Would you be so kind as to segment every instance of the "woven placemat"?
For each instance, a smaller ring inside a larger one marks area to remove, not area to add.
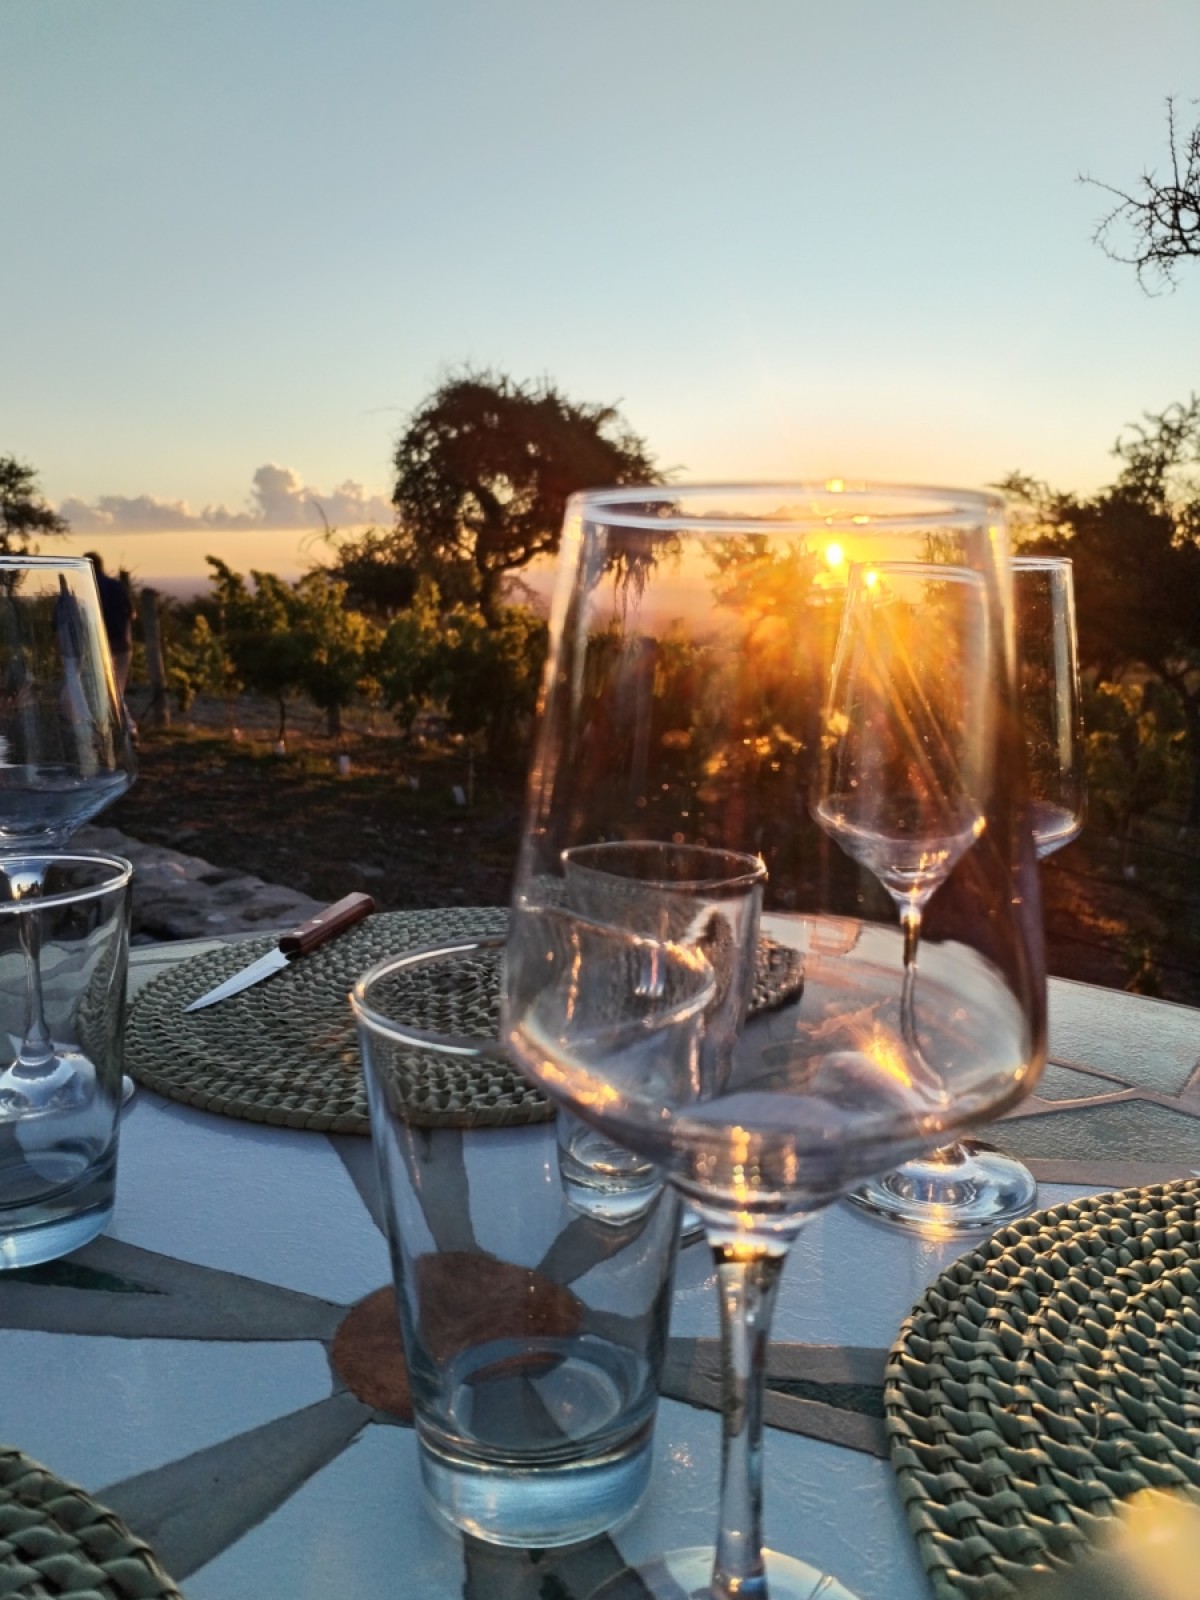
[[[1191,1180],[1088,1198],[1047,1210],[1004,1228],[934,1282],[904,1326],[889,1361],[885,1386],[886,1427],[908,1517],[938,1600],[998,1600],[1019,1594],[1032,1571],[1059,1568],[1094,1542],[1119,1501],[1144,1488],[1200,1489],[1200,1185]]]
[[[370,966],[390,955],[482,934],[504,934],[508,910],[491,907],[390,912],[374,916],[270,979],[205,1010],[185,1014],[184,1006],[274,946],[268,937],[219,948],[178,964],[147,985],[131,1005],[126,1037],[125,1070],[146,1087],[197,1108],[257,1122],[323,1132],[369,1134],[369,1122],[355,1027],[346,996],[354,981]],[[528,1123],[549,1119],[554,1110],[542,1093],[504,1062],[489,1061],[482,1072],[476,1063],[432,1057],[417,1068],[405,1107],[412,1120],[429,1125],[483,1126]],[[794,951],[765,939],[760,942],[752,1011],[780,1004],[802,987],[802,958]],[[476,1034],[485,1032],[478,994],[457,1019],[430,1000],[428,1030]],[[497,1021],[499,984],[496,968],[490,985],[488,1027]]]
[[[374,916],[269,979],[202,1011],[184,1013],[185,1006],[274,946],[276,939],[263,937],[203,953],[172,968],[147,985],[131,1006],[126,1035],[125,1070],[146,1087],[198,1108],[256,1122],[322,1132],[369,1134],[369,1123],[354,1019],[347,1001],[348,992],[361,973],[389,955],[481,934],[505,932],[507,910],[493,907],[392,912]],[[536,1094],[512,1070],[512,1093],[523,1098]],[[536,1109],[542,1117],[551,1114],[544,1104]]]
[[[115,1514],[94,1502],[82,1489],[66,1483],[15,1449],[0,1446],[0,1594],[13,1600],[49,1600],[50,1596],[81,1600],[183,1600],[182,1593],[160,1567],[148,1545],[136,1538]]]

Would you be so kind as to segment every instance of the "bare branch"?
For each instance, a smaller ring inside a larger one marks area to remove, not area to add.
[[[1186,136],[1177,130],[1174,99],[1166,99],[1171,175],[1162,181],[1153,170],[1144,171],[1134,194],[1084,175],[1080,179],[1112,195],[1117,202],[1099,222],[1092,237],[1112,260],[1135,267],[1140,286],[1150,294],[1161,284],[1174,289],[1176,267],[1182,259],[1200,257],[1200,120]]]

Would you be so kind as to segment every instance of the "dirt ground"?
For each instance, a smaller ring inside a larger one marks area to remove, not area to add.
[[[416,749],[403,745],[384,718],[377,732],[363,723],[334,746],[313,713],[290,711],[285,753],[276,753],[274,708],[240,701],[234,717],[221,704],[198,705],[186,725],[180,718],[169,732],[140,728],[138,780],[126,796],[99,819],[152,844],[161,844],[331,901],[355,889],[371,893],[381,909],[504,904],[508,901],[520,819],[523,773],[476,778],[467,755],[445,746]],[[348,756],[348,771],[338,771],[338,754]]]
[[[101,819],[137,837],[331,901],[354,889],[371,892],[381,909],[504,904],[508,900],[520,824],[524,772],[474,771],[466,753],[443,742],[416,749],[400,740],[389,718],[357,719],[337,746],[330,741],[315,709],[289,707],[286,751],[276,753],[277,709],[245,698],[232,707],[220,702],[200,702],[167,733],[142,727],[137,784]],[[1050,973],[1117,988],[1137,987],[1187,1004],[1200,1005],[1200,976],[1169,966],[1171,933],[1138,894],[1092,870],[1086,836],[1043,866],[1042,884]],[[338,753],[348,756],[348,771],[338,771]]]

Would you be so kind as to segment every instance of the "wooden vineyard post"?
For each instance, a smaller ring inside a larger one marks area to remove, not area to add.
[[[141,590],[141,615],[146,663],[151,694],[149,704],[142,717],[149,725],[166,728],[170,726],[170,709],[158,611],[158,592],[150,587]]]

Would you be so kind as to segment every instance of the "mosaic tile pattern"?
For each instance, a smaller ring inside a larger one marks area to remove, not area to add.
[[[345,1379],[333,1354],[340,1330],[389,1280],[370,1147],[365,1140],[257,1128],[165,1103],[142,1090],[126,1117],[115,1229],[69,1260],[0,1278],[0,1355],[6,1374],[0,1436],[85,1486],[151,1544],[192,1600],[239,1600],[246,1594],[394,1593],[401,1568],[419,1574],[423,1594],[509,1600],[582,1599],[606,1573],[678,1536],[708,1539],[716,1512],[718,1360],[710,1276],[703,1246],[682,1254],[652,1489],[645,1510],[614,1536],[568,1552],[502,1552],[444,1532],[426,1513],[416,1488],[415,1437],[388,1395],[364,1400]],[[910,1240],[837,1206],[802,1234],[784,1282],[768,1384],[767,1507],[769,1542],[821,1564],[867,1600],[920,1600],[927,1594],[883,1456],[882,1385],[886,1345],[915,1298],[963,1247]],[[1064,1065],[1048,1074],[1039,1097],[995,1129],[998,1142],[1031,1159],[1042,1181],[1063,1177],[1093,1189],[1184,1175],[1200,1162],[1200,1013],[1066,984],[1053,985],[1051,1048]],[[447,1169],[446,1224],[471,1234],[487,1225],[460,1202],[478,1139],[493,1138],[488,1160],[517,1160],[503,1133],[465,1135],[461,1167]],[[538,1263],[563,1283],[588,1269],[587,1239],[564,1236]],[[143,976],[165,959],[153,950],[137,960]]]

